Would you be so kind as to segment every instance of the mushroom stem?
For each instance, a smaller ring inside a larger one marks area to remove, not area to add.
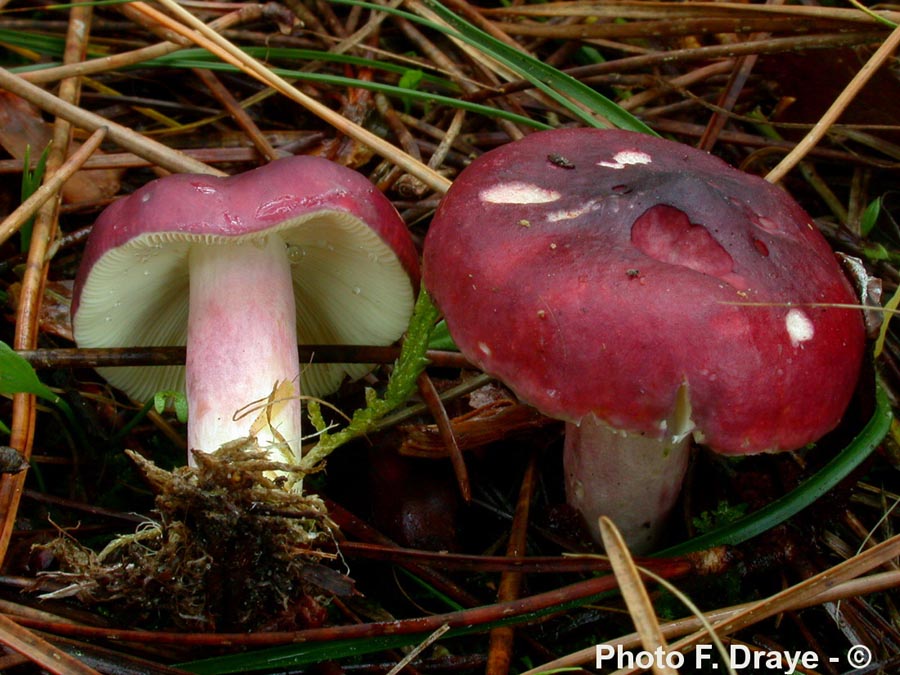
[[[633,552],[641,554],[651,551],[660,540],[667,518],[678,498],[690,454],[690,436],[655,438],[640,434],[617,431],[590,414],[578,425],[571,423],[566,424],[564,465],[568,503],[578,509],[584,517],[595,540],[600,542],[599,517],[605,514],[615,523]]]
[[[274,461],[298,461],[301,436],[301,406],[299,396],[299,361],[295,318],[296,313],[290,265],[284,241],[276,234],[263,238],[237,243],[209,243],[198,245],[191,250],[189,259],[190,293],[186,356],[186,388],[189,414],[188,448],[212,453],[226,442],[253,435]],[[264,414],[265,424],[259,429],[252,428],[260,414]],[[267,405],[267,400],[280,385],[274,401]]]

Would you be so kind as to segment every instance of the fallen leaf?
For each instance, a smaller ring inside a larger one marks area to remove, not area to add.
[[[33,160],[39,157],[52,138],[52,125],[44,121],[39,111],[21,98],[4,91],[0,91],[0,145],[13,157],[20,160],[25,158],[27,148],[31,148],[30,155]],[[76,172],[65,184],[62,189],[62,200],[67,203],[106,201],[119,191],[121,170],[105,169],[91,169]],[[69,152],[75,152],[80,145],[73,142]]]

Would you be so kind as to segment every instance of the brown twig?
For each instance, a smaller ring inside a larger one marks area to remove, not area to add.
[[[244,131],[261,156],[270,161],[276,159],[281,156],[272,146],[247,112],[213,72],[207,69],[194,69],[197,75],[217,100],[224,106],[235,121]]]
[[[639,1],[635,2],[566,2],[495,7],[482,12],[490,16],[514,16],[545,17],[576,16],[610,20],[639,19],[644,23],[675,18],[686,19],[728,18],[732,19],[765,18],[791,18],[818,21],[833,21],[848,25],[866,25],[883,26],[872,17],[854,8],[794,5],[762,4],[751,4],[731,2],[697,2],[685,4],[675,1],[650,3]],[[900,20],[900,12],[888,10],[879,12],[879,16],[886,21],[896,23]]]
[[[419,375],[418,384],[419,392],[432,415],[435,421],[452,465],[462,499],[467,503],[471,501],[471,488],[465,461],[454,433],[448,414],[441,401],[433,382],[425,371]]]
[[[136,346],[124,348],[69,348],[18,350],[17,353],[35,368],[100,368],[113,367],[183,365],[185,361],[185,346],[140,347]],[[392,363],[399,357],[400,348],[395,346],[331,345],[303,345],[298,347],[301,362],[336,363]],[[439,350],[427,350],[426,357],[436,367],[470,368],[471,364],[459,353]]]
[[[796,598],[791,610],[796,610],[845,599],[892,590],[900,586],[900,572],[887,572],[874,574],[835,584],[815,595]],[[667,639],[677,638],[701,629],[704,621],[711,622],[723,621],[738,614],[754,603],[748,603],[734,607],[726,607],[708,612],[702,617],[690,616],[665,623],[660,628]],[[592,646],[536,666],[520,675],[537,675],[558,669],[577,667],[589,663],[595,663],[597,646]],[[633,649],[640,646],[640,638],[636,632],[602,643],[614,647],[620,646],[624,649]]]
[[[774,183],[779,182],[823,137],[866,83],[900,45],[900,26],[897,26],[853,78],[809,132],[781,162],[767,174],[766,179]]]
[[[649,653],[657,653],[657,650],[668,651],[665,638],[661,631],[654,608],[637,566],[628,549],[623,536],[608,517],[600,516],[600,530],[604,547],[609,556],[611,565],[624,600],[641,641],[642,649]],[[653,664],[653,675],[677,675],[677,671],[665,662],[657,662]]]
[[[523,557],[526,553],[527,535],[531,503],[536,484],[537,452],[531,452],[521,483],[506,550],[506,556],[513,559]],[[488,658],[485,675],[506,675],[509,671],[514,651],[515,629],[510,626],[502,626],[490,630]],[[508,571],[501,574],[497,595],[499,603],[519,599],[522,590],[523,576],[520,571]]]
[[[194,42],[300,104],[343,133],[370,147],[414,175],[435,190],[443,192],[449,187],[449,181],[424,165],[410,157],[368,130],[345,119],[318,101],[305,94],[236,47],[172,0],[161,0],[162,4],[185,23],[179,23],[142,2],[131,3],[133,7]]]
[[[343,639],[369,639],[386,635],[417,635],[434,631],[446,623],[452,628],[469,628],[502,619],[508,620],[538,612],[552,611],[563,603],[593,598],[615,588],[615,579],[611,575],[586,580],[567,586],[513,601],[414,618],[293,631],[244,633],[195,633],[157,632],[131,629],[101,628],[68,624],[49,625],[45,622],[24,618],[16,619],[18,623],[62,635],[100,638],[121,641],[133,641],[199,646],[218,646],[222,645],[259,647],[304,642],[316,642]],[[672,570],[673,578],[688,573],[689,565],[680,570]]]
[[[720,635],[726,635],[748,626],[793,607],[800,597],[814,597],[838,584],[858,577],[900,555],[900,536],[896,536],[806,580],[768,598],[751,604],[734,615],[713,624],[713,629]],[[687,650],[707,638],[707,630],[702,630],[671,645],[672,650]]]
[[[50,643],[0,613],[0,642],[12,648],[26,656],[32,661],[48,671],[57,675],[99,675],[99,672],[86,666],[81,662],[55,647]]]
[[[13,345],[15,349],[31,349],[37,345],[40,306],[49,267],[48,251],[56,237],[59,196],[58,190],[54,199],[43,204],[36,217],[33,227],[16,319],[16,328]],[[35,396],[18,392],[13,398],[13,411],[9,446],[18,451],[26,461],[31,455],[35,431],[36,407]],[[5,560],[13,530],[26,474],[22,472],[18,474],[3,474],[0,478],[0,513],[4,516],[0,528],[0,560]],[[66,40],[65,61],[71,62],[83,59],[86,48],[92,14],[90,6],[80,6],[72,9]],[[72,129],[65,119],[57,118],[53,131],[52,143],[47,161],[47,180],[62,167],[68,152]],[[80,92],[79,81],[74,78],[61,82],[59,101],[74,109]]]
[[[107,132],[106,127],[102,127],[93,133],[85,143],[75,152],[55,171],[51,173],[39,188],[8,216],[0,224],[0,245],[22,227],[25,222],[49,199],[57,194],[65,181],[83,166],[86,161],[97,149],[105,137]]]
[[[726,86],[721,93],[717,102],[717,109],[709,121],[698,145],[700,149],[711,151],[716,142],[728,119],[728,114],[732,110],[745,86],[758,59],[759,54],[749,54],[739,58],[736,63]],[[751,35],[750,40],[765,40],[771,37],[769,33]],[[782,5],[784,0],[768,0],[768,5]]]
[[[628,56],[599,63],[565,68],[564,73],[589,84],[592,77],[612,73],[629,72],[665,64],[688,63],[715,59],[739,57],[750,54],[773,54],[835,48],[872,43],[883,39],[883,32],[859,32],[792,36],[772,38],[767,40],[707,45],[689,48],[655,51],[634,56]],[[464,95],[467,100],[481,101],[494,97],[525,90],[533,86],[529,81],[517,80],[491,89],[486,89]]]
[[[105,127],[110,140],[152,163],[173,172],[187,172],[225,175],[224,173],[126,127],[77,106],[51,94],[0,67],[0,86],[8,91],[21,97],[50,114],[58,117],[78,127],[92,132]]]

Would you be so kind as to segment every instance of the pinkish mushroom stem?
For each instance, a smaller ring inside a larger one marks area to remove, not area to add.
[[[251,434],[251,427],[261,412],[267,412],[266,424],[255,435],[259,444],[276,461],[294,462],[298,460],[301,435],[301,406],[297,388],[279,392],[276,402],[266,408],[266,400],[282,382],[298,383],[300,370],[297,346],[296,311],[290,263],[285,242],[276,233],[264,237],[236,242],[214,242],[196,245],[191,251],[189,261],[190,293],[187,335],[186,388],[189,410],[188,443],[190,449],[213,452],[225,443]]]
[[[171,175],[151,182],[106,208],[94,225],[73,290],[73,333],[80,346],[144,346],[187,345],[187,366],[109,368],[101,371],[110,383],[137,400],[147,400],[161,391],[185,391],[189,400],[188,440],[190,449],[212,453],[226,443],[253,435],[274,461],[298,462],[301,439],[298,344],[390,344],[404,332],[414,305],[419,276],[417,252],[406,225],[388,199],[362,174],[323,158],[294,155],[228,178],[188,174]],[[303,390],[318,397],[336,391],[345,377],[360,378],[372,368],[366,364],[314,363],[303,367]]]
[[[618,431],[589,414],[579,425],[566,423],[564,461],[567,501],[583,515],[595,540],[600,542],[599,517],[605,515],[613,521],[635,553],[647,553],[661,540],[667,518],[677,501],[690,456],[690,435],[657,438],[642,434]]]

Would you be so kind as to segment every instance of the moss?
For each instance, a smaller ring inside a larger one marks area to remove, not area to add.
[[[48,545],[60,562],[60,571],[49,574],[49,579],[64,584],[50,596],[74,596],[87,604],[103,604],[111,613],[157,626],[172,626],[187,630],[243,631],[248,630],[290,630],[323,624],[329,598],[354,594],[353,581],[325,564],[333,556],[322,548],[333,540],[334,529],[319,498],[286,491],[272,473],[290,468],[270,461],[251,438],[224,445],[216,454],[196,454],[197,466],[166,471],[137,455],[131,455],[156,493],[156,519],[143,524],[135,533],[119,537],[98,554],[65,537]]]

